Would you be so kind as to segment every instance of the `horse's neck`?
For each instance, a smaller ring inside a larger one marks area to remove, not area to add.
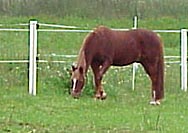
[[[77,66],[80,67],[84,68],[83,69],[84,75],[86,74],[88,67],[86,60],[84,51],[81,50],[79,54],[78,60],[77,64],[78,62]]]

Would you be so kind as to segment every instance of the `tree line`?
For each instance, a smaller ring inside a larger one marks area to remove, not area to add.
[[[132,17],[137,14],[140,18],[146,18],[153,17],[151,18],[166,16],[174,17],[178,18],[187,17],[188,15],[188,0],[0,0],[0,15],[11,16],[27,16],[44,15],[48,15],[61,17],[68,16],[73,16],[93,18],[100,18],[98,17],[111,18]]]

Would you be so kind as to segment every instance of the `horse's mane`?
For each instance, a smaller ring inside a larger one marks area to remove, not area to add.
[[[88,44],[91,44],[88,42],[93,41],[91,40],[96,38],[94,37],[100,36],[100,37],[105,35],[107,32],[111,31],[110,29],[104,26],[99,26],[96,28],[90,33],[85,37],[82,43],[82,45],[79,52],[77,60],[77,66],[81,66],[85,67],[86,63],[85,58],[85,49]]]

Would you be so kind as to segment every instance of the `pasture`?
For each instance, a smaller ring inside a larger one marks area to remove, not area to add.
[[[70,69],[70,66],[77,58],[64,58],[56,55],[77,54],[83,39],[87,33],[62,33],[40,32],[38,38],[40,59],[49,61],[58,60],[65,60],[66,64],[60,63],[39,63],[38,72],[38,93],[36,97],[30,96],[27,91],[27,63],[23,64],[17,63],[6,63],[0,64],[0,94],[1,98],[0,103],[0,132],[7,132],[68,132],[73,133],[81,132],[85,133],[92,132],[100,133],[107,132],[113,133],[135,132],[186,132],[188,127],[187,123],[188,119],[187,102],[188,98],[186,93],[180,90],[180,64],[165,64],[165,98],[160,106],[153,106],[149,105],[150,95],[150,81],[141,66],[136,73],[136,87],[134,91],[132,89],[132,70],[130,66],[119,68],[111,68],[107,73],[104,78],[103,84],[108,96],[106,100],[93,100],[92,75],[90,71],[87,77],[87,82],[83,94],[80,99],[74,99],[67,93],[70,86],[69,73],[66,69]],[[0,32],[0,60],[23,59],[27,59],[28,43],[28,32]],[[93,20],[69,17],[63,19],[51,18],[53,22],[58,24],[62,23],[66,25],[74,25],[83,27],[89,29],[102,24],[114,28],[132,28],[132,20],[121,19],[117,20]],[[188,27],[186,21],[180,21],[170,18],[164,18],[157,20],[139,20],[139,27],[150,29],[179,29],[183,27]],[[160,33],[165,45],[165,55],[176,56],[180,54],[180,35],[177,33]],[[19,23],[28,22],[29,18],[8,18],[4,17],[0,19],[0,23]],[[39,22],[49,23],[50,18],[40,17]],[[166,62],[177,60],[180,59],[166,59]]]

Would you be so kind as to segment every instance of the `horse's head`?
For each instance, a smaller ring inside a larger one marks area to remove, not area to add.
[[[85,80],[84,76],[85,76],[84,72],[83,67],[79,66],[81,67],[78,67],[72,66],[71,82],[71,94],[74,98],[78,98],[82,91],[84,84]]]

